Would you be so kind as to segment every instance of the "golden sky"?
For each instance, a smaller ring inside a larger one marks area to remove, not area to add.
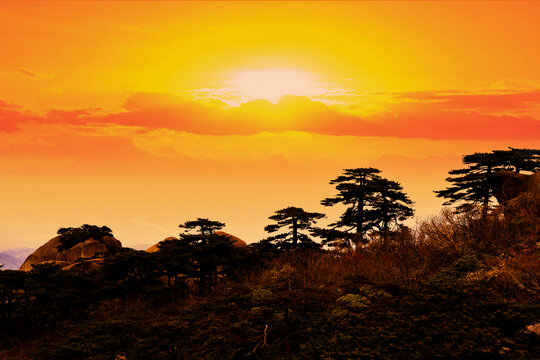
[[[87,223],[110,226],[123,245],[141,247],[179,233],[178,224],[196,217],[209,217],[228,223],[225,230],[251,242],[262,239],[268,215],[289,204],[327,213],[332,222],[340,210],[321,207],[320,200],[334,193],[328,182],[344,168],[374,166],[382,170],[384,176],[401,182],[414,202],[419,219],[439,211],[441,204],[432,191],[443,188],[447,171],[460,166],[461,156],[475,151],[540,146],[540,2],[531,2],[205,2],[22,2],[0,2],[0,210],[0,248],[39,245],[55,235],[57,228]]]

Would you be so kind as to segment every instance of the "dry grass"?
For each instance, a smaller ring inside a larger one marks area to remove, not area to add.
[[[293,273],[298,283],[298,286],[303,288],[323,286],[326,288],[331,288],[339,286],[349,271],[347,262],[343,261],[343,257],[334,253],[324,253],[317,251],[303,251],[286,254],[275,259],[265,268],[255,272],[251,271],[242,275],[241,280],[243,284],[253,288],[262,285],[274,284],[283,277],[276,273],[287,267],[289,272]]]
[[[403,227],[399,231],[384,235],[373,235],[368,245],[351,252],[292,252],[274,259],[269,266],[257,272],[252,272],[242,276],[242,282],[251,287],[273,284],[284,279],[276,274],[286,268],[290,276],[294,276],[301,287],[312,287],[339,288],[349,277],[368,283],[414,285],[420,281],[428,280],[442,269],[452,266],[457,260],[467,255],[478,259],[481,269],[467,276],[468,281],[488,282],[499,295],[518,300],[528,299],[539,294],[540,272],[540,249],[538,245],[540,225],[540,196],[536,194],[525,194],[510,203],[505,209],[497,209],[485,220],[476,212],[457,214],[448,209],[443,210],[440,214],[421,223],[415,231]]]
[[[352,252],[332,252],[306,251],[289,253],[274,259],[269,266],[255,273],[251,272],[244,274],[241,281],[245,285],[252,287],[274,284],[278,281],[284,281],[283,277],[275,274],[285,268],[297,279],[299,287],[306,288],[313,288],[322,287],[326,289],[339,288],[347,279],[354,278],[369,283],[404,283],[409,284],[419,279],[424,271],[423,254],[423,245],[418,243],[410,231],[403,231],[384,238],[376,238],[367,246]]]

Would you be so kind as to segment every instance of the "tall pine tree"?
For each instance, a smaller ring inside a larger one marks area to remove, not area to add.
[[[323,243],[331,243],[338,239],[344,240],[349,247],[351,241],[356,246],[367,241],[365,235],[374,229],[385,230],[390,230],[391,225],[412,216],[413,212],[410,201],[399,183],[380,177],[380,170],[375,168],[358,168],[354,169],[345,169],[343,174],[329,183],[335,185],[338,192],[336,196],[322,200],[321,204],[325,206],[333,206],[337,204],[342,204],[347,206],[339,220],[332,224],[330,229],[320,229],[315,232],[323,238]]]
[[[374,197],[371,203],[371,207],[368,211],[368,218],[372,218],[372,223],[379,231],[386,232],[391,230],[392,225],[397,225],[401,222],[414,215],[414,211],[411,206],[413,203],[403,191],[403,187],[398,182],[385,179],[380,179],[375,185],[378,192],[377,196]]]
[[[288,231],[282,233],[268,238],[268,240],[279,243],[280,248],[297,248],[299,245],[303,247],[310,247],[315,245],[309,236],[305,231],[311,231],[314,224],[317,220],[326,216],[324,214],[315,212],[307,212],[303,209],[298,207],[288,207],[283,209],[276,211],[275,215],[269,217],[270,220],[274,220],[276,222],[265,227],[265,231],[272,233],[279,231],[280,229],[287,228]]]
[[[345,169],[343,174],[330,181],[330,185],[336,185],[337,195],[333,197],[327,198],[321,201],[321,204],[325,206],[333,206],[340,203],[346,205],[347,209],[341,216],[339,220],[329,225],[334,228],[338,228],[347,234],[353,230],[357,237],[356,242],[363,240],[365,232],[371,228],[371,224],[367,220],[365,213],[366,208],[371,202],[377,191],[375,184],[382,179],[379,175],[380,170],[375,168],[357,168],[355,169]]]
[[[215,231],[222,229],[225,225],[224,223],[203,218],[199,218],[196,220],[188,221],[178,226],[186,230],[179,235],[179,240],[173,240],[166,245],[175,251],[178,254],[182,253],[185,260],[196,270],[200,283],[200,290],[204,292],[210,288],[210,286],[216,283],[220,274],[227,274],[242,260],[243,256],[239,250],[234,247],[232,239],[228,236],[224,235],[215,234]]]

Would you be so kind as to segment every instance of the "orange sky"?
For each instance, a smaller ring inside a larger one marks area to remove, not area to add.
[[[439,212],[441,202],[432,191],[443,188],[447,171],[460,166],[461,154],[507,147],[540,147],[540,2],[124,2],[0,2],[0,203],[0,249],[17,246],[37,246],[55,235],[57,228],[85,223],[110,226],[123,245],[142,247],[179,233],[178,224],[194,217],[210,217],[227,223],[226,230],[250,242],[262,239],[267,219],[275,210],[291,205],[328,213],[331,222],[340,210],[321,207],[320,200],[334,193],[328,182],[344,168],[372,166],[379,167],[386,177],[400,181],[414,202],[419,218]]]

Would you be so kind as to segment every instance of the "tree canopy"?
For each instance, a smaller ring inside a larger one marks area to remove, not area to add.
[[[493,150],[492,153],[494,158],[498,159],[500,166],[507,170],[511,170],[517,173],[524,171],[535,172],[540,170],[540,149],[522,149],[509,147],[509,150]]]
[[[229,273],[234,267],[240,263],[243,256],[240,251],[234,247],[232,239],[228,235],[215,234],[215,231],[222,229],[226,224],[205,218],[197,218],[196,220],[188,221],[178,226],[187,230],[179,235],[179,240],[169,240],[159,247],[164,250],[164,253],[175,254],[177,256],[170,258],[173,263],[169,264],[172,271],[178,271],[183,270],[191,272],[187,274],[199,279],[200,289],[204,291],[213,284],[217,282],[218,276],[223,273]]]
[[[197,232],[202,235],[206,235],[211,234],[218,230],[222,229],[225,225],[224,223],[217,221],[210,220],[207,218],[198,218],[195,220],[187,221],[183,224],[180,224],[179,227],[185,229],[186,233],[193,232]]]
[[[330,181],[331,185],[336,185],[337,195],[322,200],[321,204],[325,206],[333,206],[337,204],[347,205],[346,209],[337,221],[331,224],[331,229],[320,229],[315,232],[324,239],[323,243],[330,243],[337,239],[345,239],[347,244],[351,241],[356,245],[366,241],[365,236],[369,231],[376,229],[380,231],[388,231],[393,223],[404,220],[413,215],[412,202],[404,192],[400,184],[380,176],[380,169],[370,168],[345,169],[342,175]]]
[[[403,187],[398,182],[385,179],[380,179],[375,185],[378,193],[371,201],[371,207],[367,213],[367,218],[371,219],[371,223],[380,231],[389,231],[392,224],[393,223],[397,224],[414,215],[414,211],[411,206],[413,203],[403,191]]]
[[[75,228],[71,227],[65,228],[60,228],[57,232],[60,236],[60,245],[57,247],[61,250],[66,250],[76,245],[89,239],[93,239],[98,240],[105,236],[113,236],[112,231],[109,227],[105,226],[100,227],[95,225],[83,224],[82,226]]]
[[[469,167],[448,171],[451,176],[445,179],[452,185],[443,190],[434,191],[438,196],[446,199],[444,205],[450,205],[457,204],[457,211],[466,211],[477,205],[481,204],[484,218],[487,214],[493,194],[493,186],[497,171],[504,170],[517,172],[524,171],[537,172],[540,168],[540,150],[536,149],[525,149],[509,148],[509,150],[495,150],[485,153],[476,153],[463,156],[463,163]]]
[[[338,192],[336,196],[322,200],[321,204],[325,206],[332,206],[341,203],[348,206],[345,212],[341,215],[340,219],[330,226],[344,229],[348,232],[354,229],[361,239],[364,233],[371,228],[371,224],[366,221],[365,210],[372,200],[376,193],[376,188],[375,184],[382,179],[379,175],[380,170],[375,168],[357,168],[355,169],[345,169],[343,174],[330,181],[330,184],[335,185]]]
[[[307,212],[303,209],[298,207],[289,207],[275,211],[275,215],[270,216],[269,219],[276,222],[265,227],[265,231],[272,233],[276,232],[284,228],[288,228],[288,230],[279,234],[270,237],[266,240],[278,242],[280,248],[296,248],[299,246],[306,247],[310,247],[314,245],[313,241],[306,232],[311,231],[313,226],[317,220],[325,217],[325,214],[314,212]]]

